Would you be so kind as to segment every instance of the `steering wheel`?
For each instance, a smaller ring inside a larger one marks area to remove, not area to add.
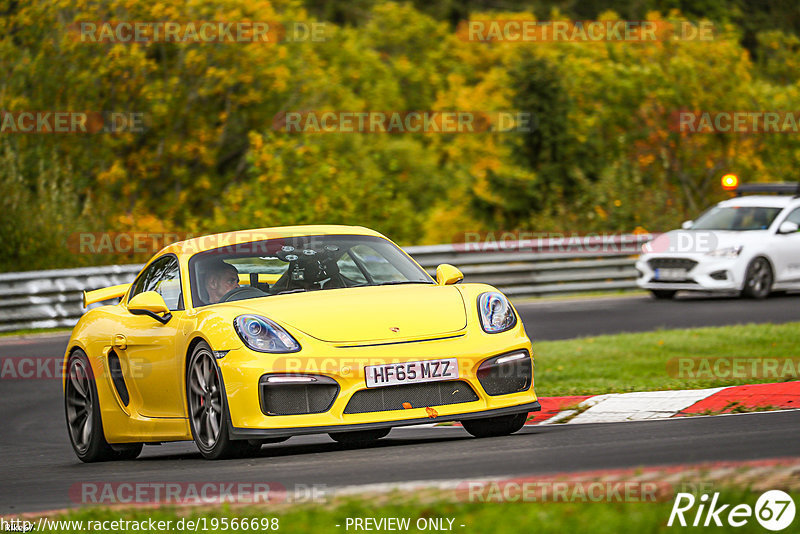
[[[252,298],[255,298],[268,295],[264,292],[251,286],[241,286],[233,289],[224,294],[219,302],[227,302]]]

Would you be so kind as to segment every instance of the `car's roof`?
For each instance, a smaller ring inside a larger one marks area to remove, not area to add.
[[[726,207],[749,207],[753,206],[762,207],[774,207],[783,208],[798,200],[790,196],[764,195],[751,195],[749,196],[737,197],[720,202],[717,206]]]
[[[359,235],[385,237],[378,232],[361,226],[329,225],[300,225],[294,226],[275,227],[235,231],[198,237],[174,243],[165,248],[162,253],[174,253],[180,255],[189,255],[222,247],[270,239],[277,239],[289,237],[323,235]]]

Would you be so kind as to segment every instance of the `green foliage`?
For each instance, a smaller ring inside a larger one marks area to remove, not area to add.
[[[770,11],[731,1],[691,3],[651,0],[607,12],[610,2],[530,1],[514,8],[531,12],[500,13],[487,2],[326,2],[305,8],[301,0],[237,2],[232,0],[162,1],[156,2],[38,0],[0,3],[0,110],[109,111],[143,114],[145,131],[114,134],[58,135],[2,134],[2,270],[145,260],[144,256],[73,255],[65,244],[76,231],[203,232],[304,223],[339,223],[372,226],[405,245],[449,241],[466,231],[501,230],[628,232],[639,226],[652,231],[667,230],[722,197],[717,186],[720,175],[733,170],[746,180],[794,180],[800,144],[794,135],[688,134],[669,129],[671,114],[677,110],[795,110],[800,108],[800,51],[793,21],[781,2]],[[711,17],[720,27],[713,41],[637,43],[479,43],[465,41],[454,23],[466,17],[497,19],[547,17],[681,19],[683,9],[687,18]],[[307,110],[377,111],[412,110],[522,111],[534,113],[536,128],[532,132],[452,134],[335,134],[287,133],[273,126],[283,112]],[[333,21],[323,28],[324,41],[266,43],[82,43],[69,28],[74,21],[243,20],[314,23],[317,17]],[[779,15],[788,18],[775,30],[742,22],[744,12],[764,19]],[[757,53],[754,60],[740,42],[753,31]],[[36,212],[36,222],[18,223]]]
[[[9,140],[0,138],[0,239],[4,251],[0,258],[0,271],[48,269],[52,262],[68,264],[82,264],[81,258],[75,258],[67,249],[67,239],[70,233],[80,231],[85,228],[78,199],[71,180],[72,170],[70,163],[61,159],[49,148],[38,146],[23,153]]]

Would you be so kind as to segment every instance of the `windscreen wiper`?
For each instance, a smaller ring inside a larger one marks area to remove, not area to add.
[[[295,293],[302,292],[306,292],[306,290],[301,288],[296,288],[298,289],[284,290],[277,293],[273,293],[272,295],[278,295]]]

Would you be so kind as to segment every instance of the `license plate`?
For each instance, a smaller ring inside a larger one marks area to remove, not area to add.
[[[675,281],[685,280],[687,277],[687,270],[680,268],[660,268],[655,270],[655,276],[656,280]]]
[[[458,367],[456,358],[377,365],[365,367],[366,384],[367,388],[406,384],[454,379],[458,378]]]

